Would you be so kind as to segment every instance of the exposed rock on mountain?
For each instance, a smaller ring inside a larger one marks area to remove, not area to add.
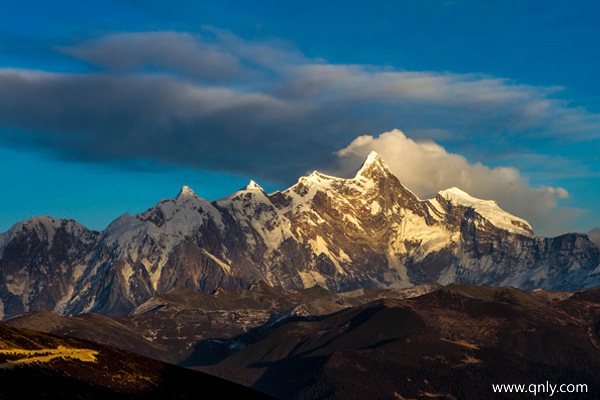
[[[66,304],[74,294],[75,286],[88,266],[91,256],[96,245],[99,233],[88,229],[73,220],[64,220],[47,217],[35,217],[16,224],[7,232],[0,235],[0,315],[12,315],[35,310],[51,310],[60,313],[64,312]]]
[[[190,188],[184,187],[176,198],[159,201],[157,205],[138,215],[124,214],[101,232],[90,231],[75,222],[39,217],[18,224],[0,236],[0,309],[5,317],[31,310],[47,310],[69,315],[92,311],[110,315],[124,315],[153,296],[179,286],[210,293],[218,288],[243,288],[259,280],[281,289],[306,288],[318,285],[338,292],[362,288],[408,287],[427,282],[462,282],[534,289],[575,290],[600,284],[600,249],[584,234],[568,234],[555,238],[536,238],[527,222],[502,210],[492,201],[476,199],[455,188],[442,191],[434,199],[422,200],[401,184],[378,155],[372,152],[354,178],[345,179],[328,176],[315,171],[284,191],[268,194],[254,182],[230,196],[213,202],[199,198]]]

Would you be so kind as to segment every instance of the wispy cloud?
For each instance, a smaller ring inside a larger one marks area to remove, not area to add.
[[[200,38],[189,33],[175,32],[147,32],[143,33],[122,33],[103,37],[78,45],[58,48],[63,52],[88,62],[93,65],[116,71],[143,71],[150,72],[160,70],[180,74],[187,77],[216,82],[232,79],[236,75],[243,74],[244,68],[237,57],[230,51],[226,51],[220,43],[216,43],[207,36]]]

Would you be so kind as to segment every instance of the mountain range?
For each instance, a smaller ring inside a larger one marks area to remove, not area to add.
[[[6,318],[30,311],[46,310],[62,315],[74,315],[93,312],[109,316],[126,315],[153,297],[178,287],[211,294],[218,289],[243,289],[258,281],[283,290],[318,287],[338,292],[370,288],[405,288],[433,282],[445,285],[453,282],[497,286],[511,286],[526,290],[538,288],[571,291],[600,285],[600,250],[586,234],[571,233],[552,238],[536,237],[528,222],[501,209],[494,201],[477,199],[457,188],[440,191],[434,198],[422,200],[403,185],[377,154],[372,152],[353,178],[348,179],[329,176],[315,171],[287,189],[268,194],[255,182],[220,200],[210,201],[200,198],[187,186],[173,199],[166,199],[140,214],[121,216],[100,232],[87,229],[77,221],[45,217],[34,217],[16,224],[0,236],[0,317]]]

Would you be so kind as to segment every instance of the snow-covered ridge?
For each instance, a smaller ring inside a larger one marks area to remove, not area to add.
[[[530,224],[525,220],[511,214],[500,208],[495,200],[484,200],[473,197],[460,189],[454,187],[440,191],[438,195],[454,204],[471,208],[495,226],[510,232],[530,237],[534,236],[533,230]]]
[[[289,212],[305,212],[309,210],[313,199],[318,191],[328,195],[343,188],[350,190],[356,194],[365,194],[375,188],[374,181],[383,176],[394,176],[387,164],[376,152],[372,151],[368,156],[353,178],[346,179],[328,175],[315,171],[308,175],[300,178],[296,184],[280,193],[290,200],[286,207],[271,207],[271,202],[268,196],[261,186],[252,180],[243,188],[215,202],[215,203],[232,211],[239,217],[248,218],[248,224],[261,232],[261,236],[266,239],[264,227],[258,227],[265,223],[267,219],[281,219],[286,220],[284,226],[290,226],[284,215]],[[438,196],[454,204],[471,208],[490,223],[498,228],[516,234],[533,237],[534,233],[530,224],[525,220],[511,214],[499,207],[495,201],[476,198],[458,188],[455,187],[438,192]],[[413,195],[418,202],[434,207],[438,215],[444,212],[442,207],[436,199],[421,200],[406,187],[406,192]],[[192,197],[196,201],[206,201],[197,197],[191,188],[184,186],[175,200]],[[273,243],[268,243],[267,247],[274,247],[279,244],[282,239],[290,236],[290,232],[286,232]],[[165,208],[171,201],[164,201],[156,207]],[[168,213],[173,218],[177,212],[171,208]],[[262,203],[258,212],[256,207]],[[378,210],[376,204],[374,210]],[[187,208],[183,207],[181,212]]]

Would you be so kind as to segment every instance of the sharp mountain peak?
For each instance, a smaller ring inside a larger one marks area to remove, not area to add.
[[[264,189],[257,183],[253,180],[249,180],[251,181],[243,188],[243,190],[250,191],[256,190],[264,192]]]
[[[197,197],[196,193],[188,186],[184,185],[180,190],[176,198],[195,197]]]
[[[393,175],[388,165],[378,153],[374,151],[371,151],[356,174],[355,178],[363,177],[371,179],[381,175]]]

